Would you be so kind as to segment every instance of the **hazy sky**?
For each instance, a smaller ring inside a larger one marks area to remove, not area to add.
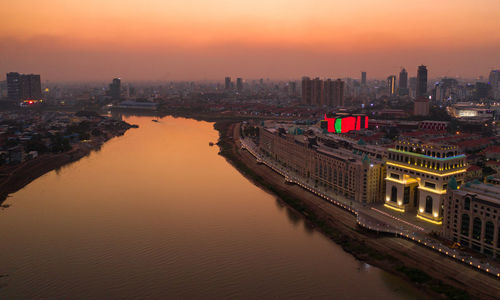
[[[446,75],[471,77],[488,74],[491,68],[500,68],[500,0],[295,0],[18,0],[2,2],[0,12],[0,78],[5,78],[5,72],[41,73],[43,81],[107,80],[117,76],[127,80],[152,80],[221,79],[225,76],[252,78],[298,78],[302,76],[359,77],[360,70],[368,71],[368,78],[383,78],[399,72],[401,66],[406,67],[411,77],[415,75],[417,65],[424,64],[428,66],[430,77]]]

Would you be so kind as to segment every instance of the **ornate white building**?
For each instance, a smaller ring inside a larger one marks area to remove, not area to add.
[[[466,158],[464,154],[458,152],[458,148],[454,146],[426,144],[416,141],[397,141],[395,148],[388,148],[386,188],[385,206],[401,212],[415,212],[418,218],[437,224],[442,224],[443,208],[443,201],[446,195],[448,181],[453,175],[456,179],[458,186],[462,184],[466,170]]]

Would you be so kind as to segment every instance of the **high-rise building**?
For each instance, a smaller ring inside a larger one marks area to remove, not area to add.
[[[21,75],[19,73],[15,72],[10,72],[6,74],[7,87],[8,91],[8,98],[11,100],[19,101],[21,98],[21,78],[20,80]]]
[[[312,105],[312,80],[308,77],[303,77],[302,80],[302,104]]]
[[[496,99],[500,98],[500,70],[492,70],[489,75],[489,83],[491,87],[491,93],[492,97]]]
[[[366,85],[366,82],[367,76],[366,72],[363,71],[361,74],[361,83],[362,85]]]
[[[334,106],[336,107],[340,107],[345,106],[344,100],[344,96],[345,82],[340,79],[338,79],[334,81]]]
[[[295,96],[296,94],[296,82],[294,81],[290,81],[288,84],[288,91],[287,91],[289,96]]]
[[[396,76],[394,75],[390,75],[387,79],[387,85],[389,92],[390,96],[394,96],[396,92]]]
[[[41,82],[40,75],[28,74],[24,74],[22,75],[21,76],[21,100],[41,100],[42,98],[41,87]]]
[[[238,92],[242,92],[243,88],[243,82],[242,78],[237,78],[236,83],[236,87]]]
[[[119,100],[121,96],[121,82],[120,78],[114,78],[111,84],[110,85],[110,94],[113,100]]]
[[[317,77],[312,80],[312,99],[311,101],[313,105],[320,106],[324,104],[323,101],[323,81],[319,78]]]
[[[227,91],[232,89],[231,77],[225,77],[225,90]]]
[[[20,74],[16,72],[7,73],[7,80],[8,98],[12,100],[18,101],[29,100],[42,100],[41,83],[40,75],[30,74]]]
[[[425,97],[427,93],[427,80],[428,74],[426,66],[422,65],[418,67],[417,75],[416,96],[416,98],[418,98]]]
[[[404,67],[400,72],[399,81],[399,90],[398,88],[399,94],[400,96],[404,96],[409,95],[408,84],[408,74]]]

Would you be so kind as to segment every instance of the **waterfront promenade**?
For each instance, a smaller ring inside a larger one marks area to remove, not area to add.
[[[378,233],[388,234],[411,241],[415,243],[439,253],[443,256],[469,266],[473,269],[500,279],[500,266],[492,260],[471,256],[469,252],[465,252],[458,249],[452,249],[428,234],[436,230],[436,226],[421,226],[421,224],[415,224],[377,207],[357,203],[316,186],[305,178],[304,178],[270,158],[263,155],[259,152],[255,144],[249,139],[240,138],[240,148],[247,151],[255,158],[257,163],[265,165],[277,173],[284,177],[285,182],[289,184],[295,184],[312,193],[318,196],[331,204],[341,208],[352,214],[358,225],[368,230]]]

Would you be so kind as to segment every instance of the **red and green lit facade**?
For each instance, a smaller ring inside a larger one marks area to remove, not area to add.
[[[351,131],[354,131],[368,128],[368,116],[362,115],[334,115],[333,117],[329,117],[325,113],[325,120],[324,120],[327,124],[326,128],[328,132],[335,133],[347,133]]]

